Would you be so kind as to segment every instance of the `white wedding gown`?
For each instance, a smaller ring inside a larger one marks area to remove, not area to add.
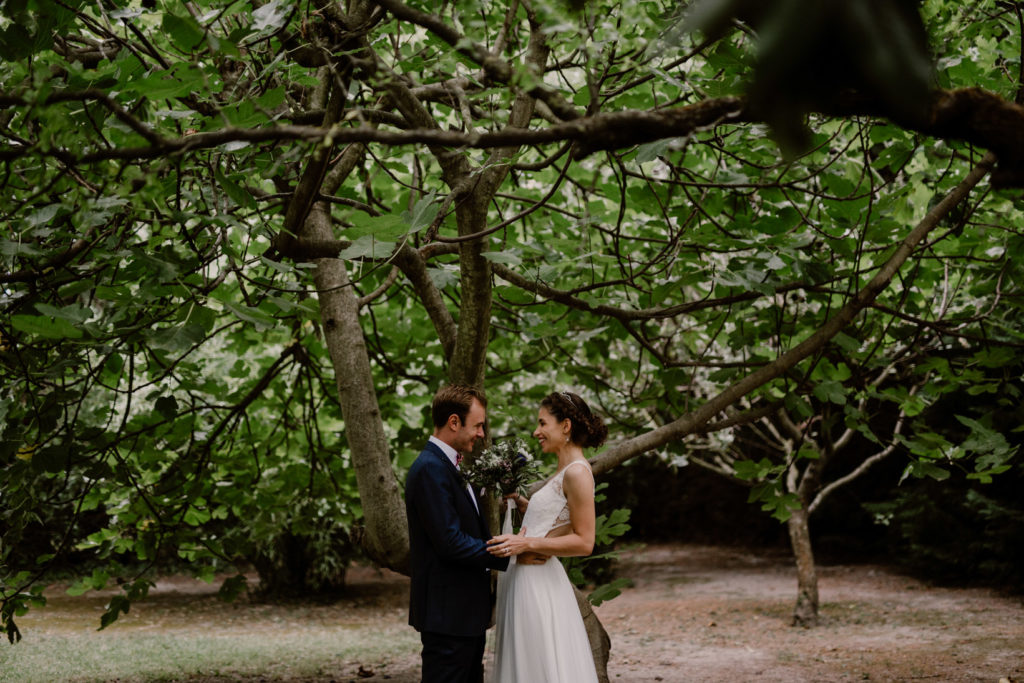
[[[541,565],[517,565],[513,559],[507,571],[499,573],[497,589],[497,610],[493,683],[596,683],[597,677],[590,645],[572,586],[560,561],[553,557]],[[574,461],[555,476],[532,497],[523,520],[527,537],[544,537],[553,529],[569,524],[569,510],[562,486],[565,470],[576,465],[590,467],[583,461]],[[506,513],[504,533],[511,533],[511,516]]]

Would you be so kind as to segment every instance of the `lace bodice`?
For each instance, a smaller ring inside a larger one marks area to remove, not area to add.
[[[565,473],[569,468],[578,465],[585,467],[590,472],[590,465],[586,461],[578,460],[572,462],[564,468],[543,486],[531,499],[523,519],[523,525],[526,529],[526,537],[544,537],[552,530],[570,524],[570,514],[568,504],[563,489],[563,481]]]

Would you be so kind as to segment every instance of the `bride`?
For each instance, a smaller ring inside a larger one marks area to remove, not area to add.
[[[566,391],[548,394],[539,407],[537,427],[533,434],[539,441],[543,452],[557,454],[558,472],[529,500],[514,493],[511,497],[524,517],[520,534],[505,533],[489,540],[489,552],[499,557],[513,556],[508,571],[499,577],[498,584],[494,680],[498,683],[588,683],[597,681],[592,652],[572,586],[560,562],[554,559],[541,564],[516,563],[515,556],[526,553],[560,557],[589,555],[593,549],[595,534],[594,481],[590,466],[583,454],[583,448],[600,446],[607,435],[607,428],[578,395]]]

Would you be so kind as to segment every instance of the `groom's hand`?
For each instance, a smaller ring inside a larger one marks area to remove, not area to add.
[[[526,551],[518,555],[516,559],[516,564],[527,565],[538,565],[546,563],[550,556],[530,551]]]

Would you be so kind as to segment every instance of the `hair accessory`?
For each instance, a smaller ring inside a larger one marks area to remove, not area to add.
[[[564,392],[564,391],[560,393],[571,403],[569,404],[575,405],[571,395],[570,396],[569,392]]]

